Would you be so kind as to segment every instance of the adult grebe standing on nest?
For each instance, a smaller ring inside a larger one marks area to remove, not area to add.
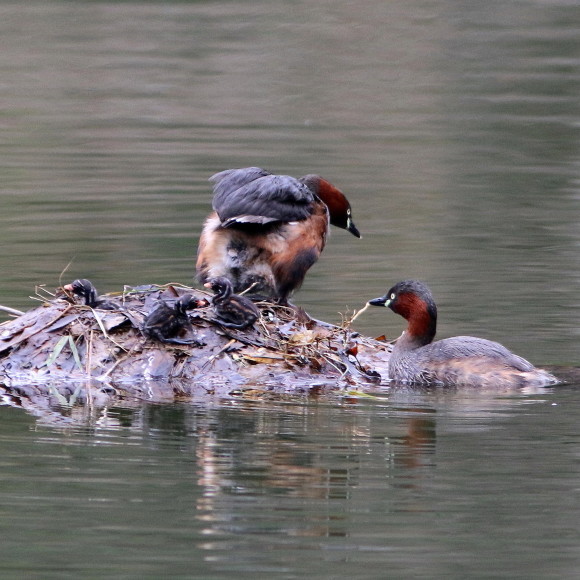
[[[252,294],[272,299],[284,305],[293,292],[300,287],[308,270],[318,259],[325,245],[330,223],[360,238],[360,234],[352,220],[350,204],[342,192],[318,175],[308,175],[298,179],[284,175],[274,175],[260,168],[250,167],[223,171],[210,179],[214,184],[213,212],[206,221],[200,238],[196,268],[198,280],[203,283],[214,277],[226,277],[231,280],[235,293],[253,286]]]

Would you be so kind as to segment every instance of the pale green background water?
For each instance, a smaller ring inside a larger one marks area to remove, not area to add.
[[[197,238],[212,197],[207,177],[225,168],[255,165],[291,175],[318,172],[348,193],[363,240],[337,230],[294,301],[316,316],[333,322],[403,278],[420,277],[432,286],[440,308],[440,335],[475,334],[500,341],[539,364],[579,364],[580,126],[580,5],[570,1],[285,1],[231,2],[0,2],[0,304],[28,309],[35,284],[59,285],[59,273],[72,261],[63,281],[89,276],[102,291],[119,290],[124,283],[191,282]],[[579,553],[577,394],[572,384],[553,391],[507,397],[486,393],[399,393],[378,401],[299,401],[279,405],[213,402],[208,409],[184,405],[110,410],[87,421],[81,416],[64,429],[11,408],[0,409],[2,547],[0,573],[4,577],[178,577],[189,578],[270,577],[498,577],[577,578]],[[402,321],[382,310],[361,317],[356,328],[371,335],[400,333]]]

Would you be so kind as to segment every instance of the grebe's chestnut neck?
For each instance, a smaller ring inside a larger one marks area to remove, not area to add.
[[[437,319],[437,308],[432,294],[429,288],[421,282],[416,280],[406,280],[394,285],[384,296],[368,301],[371,305],[388,307],[408,321],[407,335],[406,339],[411,340],[419,346],[429,344],[435,338]]]
[[[318,175],[310,174],[303,177],[299,180],[304,184],[316,195],[322,200],[327,207],[329,212],[330,223],[335,226],[348,231],[357,238],[361,238],[361,234],[355,225],[352,219],[352,212],[350,204],[345,195],[336,187]]]

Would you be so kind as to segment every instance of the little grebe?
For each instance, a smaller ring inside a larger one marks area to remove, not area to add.
[[[186,294],[175,301],[174,306],[169,306],[165,301],[161,300],[145,319],[143,327],[144,333],[151,338],[164,343],[189,345],[192,344],[203,346],[203,342],[194,336],[183,338],[184,335],[193,335],[193,329],[186,310],[199,307],[199,300],[190,294]]]
[[[211,177],[214,186],[213,213],[207,218],[200,238],[196,268],[198,280],[203,284],[212,278],[225,276],[231,280],[235,291],[239,292],[253,286],[252,293],[286,304],[290,295],[301,286],[307,271],[318,259],[325,245],[330,223],[360,238],[360,233],[352,221],[350,204],[342,192],[318,175],[308,175],[298,179],[284,175],[274,175],[260,168],[251,167],[223,171]]]
[[[97,291],[92,282],[87,279],[76,279],[71,283],[63,286],[63,289],[79,297],[83,300],[84,304],[92,308],[107,310],[118,310],[122,307],[120,305],[112,301],[98,297]]]
[[[260,315],[259,310],[251,300],[245,297],[233,293],[233,289],[231,281],[225,277],[211,278],[204,286],[212,289],[215,294],[212,300],[212,304],[217,315],[219,323],[226,327],[238,329],[243,329],[253,325]]]
[[[469,336],[459,336],[432,342],[436,332],[437,310],[433,297],[428,287],[416,280],[408,280],[397,283],[384,296],[368,301],[371,305],[388,307],[408,321],[408,326],[395,345],[389,361],[388,373],[390,379],[400,382],[427,385],[499,387],[542,386],[557,383],[557,379],[546,371],[536,368],[526,360],[512,353],[499,343]]]

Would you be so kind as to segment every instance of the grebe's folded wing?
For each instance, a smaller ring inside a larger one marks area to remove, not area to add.
[[[255,223],[262,224],[278,221],[299,221],[311,216],[313,204],[316,198],[310,189],[298,180],[290,176],[271,174],[262,169],[255,167],[249,168],[227,170],[214,175],[210,179],[214,184],[214,192],[213,207],[225,227],[234,223]]]
[[[530,371],[534,369],[533,365],[525,359],[513,353],[508,349],[499,343],[485,339],[468,336],[457,336],[433,342],[421,348],[421,356],[428,356],[431,360],[440,362],[455,359],[479,358],[484,357],[520,371]]]

